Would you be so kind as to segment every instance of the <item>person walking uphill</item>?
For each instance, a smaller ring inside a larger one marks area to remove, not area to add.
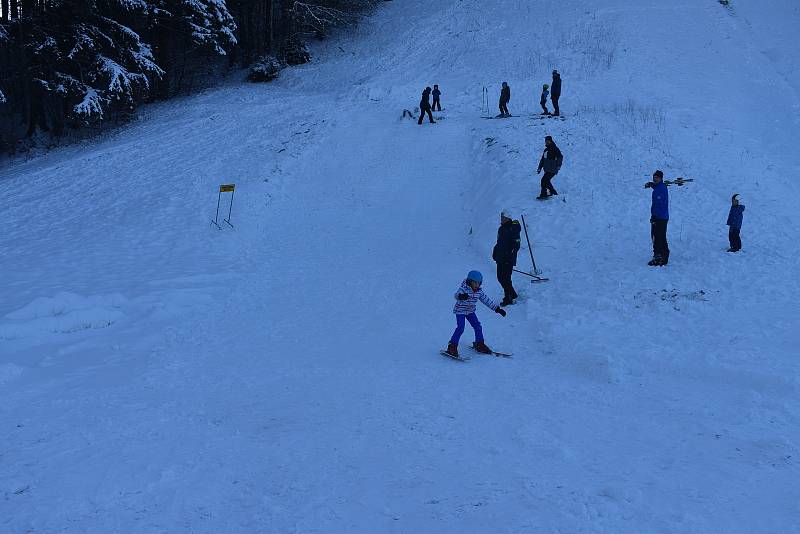
[[[742,246],[740,236],[740,231],[742,224],[745,206],[741,204],[737,194],[733,194],[731,201],[731,206],[726,224],[729,226],[729,241],[730,247],[726,252],[738,252]]]
[[[553,116],[560,116],[559,101],[560,96],[561,92],[561,79],[560,75],[557,70],[553,70],[552,77],[552,81],[550,89],[550,96],[554,109]]]
[[[506,116],[510,116],[509,109],[508,111],[507,105],[511,97],[510,88],[506,82],[502,82],[502,87],[499,102],[499,110],[501,115]]]
[[[504,291],[504,298],[500,306],[510,306],[518,296],[512,284],[512,278],[513,268],[516,264],[518,250],[520,249],[520,239],[521,227],[519,221],[513,220],[507,210],[503,210],[500,215],[501,223],[497,235],[497,241],[494,247],[492,257],[497,265],[497,278]]]
[[[422,125],[425,113],[427,113],[431,124],[435,122],[432,116],[432,111],[430,101],[431,87],[426,87],[422,94],[420,104],[420,115],[418,120],[418,124]]]
[[[558,194],[551,182],[552,178],[559,172],[563,162],[563,156],[560,150],[554,142],[551,136],[545,136],[545,148],[539,163],[537,170],[537,174],[544,170],[545,172],[541,180],[541,192],[537,199],[542,200],[547,199],[549,196]]]
[[[669,202],[667,185],[663,181],[663,172],[657,169],[653,175],[653,181],[645,183],[645,188],[652,188],[651,215],[650,221],[651,225],[651,236],[653,244],[653,259],[647,264],[651,266],[662,266],[667,265],[670,253],[667,240],[667,228],[669,217],[669,211],[668,206]]]
[[[433,104],[432,109],[435,111],[442,111],[440,100],[441,91],[439,89],[438,85],[434,84],[432,93],[433,99]]]
[[[480,287],[483,279],[482,274],[477,271],[470,271],[455,294],[456,303],[453,310],[456,317],[457,326],[449,342],[446,353],[453,357],[458,358],[458,344],[465,327],[465,320],[469,322],[475,333],[475,341],[472,346],[480,353],[488,354],[493,351],[485,344],[481,325],[475,312],[478,300],[501,316],[506,317],[506,312],[486,295]]]

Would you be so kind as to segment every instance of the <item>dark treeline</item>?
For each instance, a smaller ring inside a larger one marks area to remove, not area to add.
[[[322,37],[331,27],[349,24],[378,0],[0,0],[0,152],[12,152],[26,140],[37,137],[58,138],[68,130],[88,131],[129,119],[139,104],[184,93],[231,68],[265,60],[277,65],[305,61],[304,40],[311,36]]]

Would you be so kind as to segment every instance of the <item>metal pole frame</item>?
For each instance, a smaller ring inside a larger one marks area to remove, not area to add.
[[[216,212],[215,219],[211,221],[211,224],[213,224],[218,227],[217,228],[221,230],[222,229],[218,223],[218,217],[221,198],[221,192],[222,191],[218,192],[218,202]]]
[[[230,193],[232,193],[231,198],[229,209],[229,214],[227,219],[223,219],[231,228],[235,228],[234,227],[230,221],[232,211],[232,207],[233,199],[235,193],[235,189]]]

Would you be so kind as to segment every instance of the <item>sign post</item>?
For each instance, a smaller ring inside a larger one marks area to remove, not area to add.
[[[235,184],[222,184],[219,186],[218,201],[216,212],[215,219],[211,221],[211,224],[214,224],[218,229],[222,229],[218,222],[219,211],[221,200],[221,194],[224,192],[230,192],[231,194],[229,210],[229,214],[228,217],[222,220],[232,228],[234,227],[230,221],[232,210],[232,206],[235,189]]]

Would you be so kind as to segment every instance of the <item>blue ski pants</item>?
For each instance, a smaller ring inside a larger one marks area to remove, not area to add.
[[[456,314],[457,326],[449,342],[457,345],[465,329],[465,318],[470,324],[475,332],[475,342],[484,342],[481,323],[474,312],[467,315],[461,314]]]

